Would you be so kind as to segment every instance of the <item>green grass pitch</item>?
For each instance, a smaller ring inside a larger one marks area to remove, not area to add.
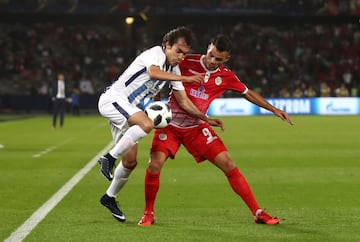
[[[139,163],[126,186],[118,197],[121,207],[127,215],[127,222],[118,223],[103,206],[98,203],[109,184],[100,174],[96,165],[31,232],[23,241],[225,241],[360,241],[359,229],[360,199],[360,116],[293,116],[295,125],[291,126],[273,116],[257,116],[253,117],[224,117],[225,132],[217,131],[229,149],[231,156],[247,179],[260,205],[270,213],[282,219],[280,226],[269,226],[255,224],[251,215],[242,200],[235,195],[221,171],[208,162],[196,164],[183,147],[175,160],[169,160],[163,169],[156,207],[156,222],[153,226],[143,228],[136,225],[142,215],[144,203],[143,181],[147,162],[151,135],[140,141],[138,159]],[[0,122],[0,241],[5,240],[14,231],[112,140],[106,119],[99,116],[72,117],[67,115],[64,129],[51,129],[51,116],[40,116]]]

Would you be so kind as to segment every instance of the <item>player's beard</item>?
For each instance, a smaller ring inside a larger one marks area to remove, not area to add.
[[[216,69],[218,67],[214,64],[210,63],[209,62],[207,66],[208,70],[212,71]]]

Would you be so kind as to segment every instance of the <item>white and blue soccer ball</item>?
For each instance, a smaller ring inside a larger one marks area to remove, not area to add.
[[[160,101],[156,101],[151,103],[146,107],[145,112],[148,116],[149,118],[153,120],[155,129],[159,128],[163,128],[167,126],[170,122],[172,118],[172,112],[170,108],[166,103]]]

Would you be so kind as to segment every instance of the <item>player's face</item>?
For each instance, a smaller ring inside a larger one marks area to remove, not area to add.
[[[204,59],[204,64],[208,70],[213,70],[217,69],[217,68],[228,60],[230,56],[228,52],[227,51],[221,52],[217,50],[216,46],[215,46],[211,44],[208,48],[207,54],[206,55]]]
[[[179,38],[177,42],[171,46],[167,43],[166,46],[165,50],[166,58],[166,64],[171,65],[169,66],[174,66],[178,65],[179,62],[184,59],[185,55],[190,51],[190,47],[183,38]]]

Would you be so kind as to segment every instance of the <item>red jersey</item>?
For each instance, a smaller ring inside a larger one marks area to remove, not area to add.
[[[248,91],[248,89],[245,84],[241,82],[235,74],[229,69],[224,67],[223,65],[212,71],[208,70],[203,63],[204,55],[196,54],[189,54],[179,64],[182,75],[188,76],[200,73],[206,73],[204,80],[204,84],[200,85],[194,82],[191,83],[187,82],[183,82],[187,95],[199,110],[206,114],[210,104],[214,99],[220,97],[225,91],[232,90],[244,94]],[[172,94],[168,103],[173,113],[173,117],[170,124],[179,127],[189,127],[198,125],[205,122],[190,115],[180,107],[175,98]]]

